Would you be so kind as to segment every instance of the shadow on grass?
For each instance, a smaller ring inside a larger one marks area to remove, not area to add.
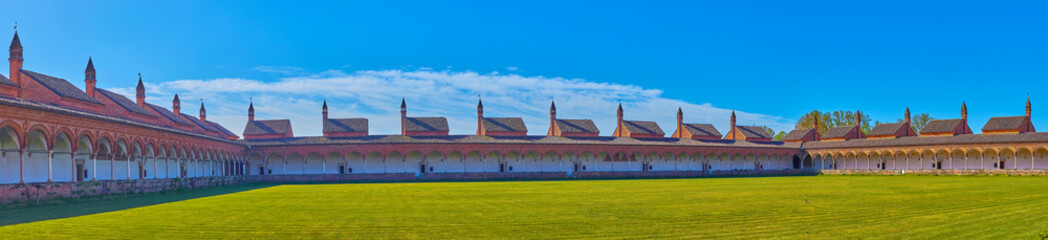
[[[200,198],[235,193],[274,186],[273,184],[246,184],[240,185],[213,187],[172,192],[114,196],[110,197],[90,197],[77,200],[71,200],[67,203],[61,200],[45,203],[39,206],[8,206],[0,208],[0,226],[81,216],[122,210],[153,205]]]

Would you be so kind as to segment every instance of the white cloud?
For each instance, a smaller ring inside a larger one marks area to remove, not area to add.
[[[303,73],[303,69],[299,67],[274,66],[259,66],[252,69],[263,72],[272,73],[276,73],[286,75],[295,75]]]
[[[506,69],[512,72],[513,71],[518,71],[519,69],[518,67],[514,66],[509,66],[507,67],[506,68]]]
[[[370,119],[371,134],[399,134],[399,108],[401,97],[407,98],[409,116],[444,116],[448,118],[452,134],[470,134],[476,131],[476,108],[477,95],[483,95],[486,117],[523,117],[531,135],[544,135],[549,127],[548,110],[551,97],[556,100],[559,118],[589,118],[594,120],[603,135],[610,135],[614,131],[616,103],[621,99],[624,106],[626,119],[656,121],[669,136],[675,129],[675,115],[677,107],[683,107],[686,122],[712,123],[723,132],[727,131],[731,110],[717,108],[708,103],[698,104],[676,99],[663,98],[661,90],[644,88],[634,85],[611,84],[578,79],[510,74],[422,70],[375,70],[346,73],[338,70],[330,70],[325,72],[284,78],[272,82],[235,78],[224,78],[205,80],[180,80],[146,85],[151,96],[169,96],[147,100],[161,106],[170,106],[170,95],[181,94],[183,109],[196,109],[200,98],[206,99],[209,120],[215,121],[239,134],[246,122],[246,112],[249,98],[254,98],[257,119],[291,119],[297,136],[321,136],[321,101],[327,98],[331,118],[365,117]],[[792,121],[781,117],[737,111],[738,124],[743,125],[766,125],[777,130],[792,129]]]

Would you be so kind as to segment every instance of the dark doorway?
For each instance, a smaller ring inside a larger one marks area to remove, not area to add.
[[[574,172],[578,172],[580,171],[580,167],[578,163],[574,163]]]
[[[420,173],[426,173],[427,169],[425,164],[420,164]]]
[[[1004,168],[1005,170],[1005,159],[1004,161],[1003,159],[999,161],[998,168],[1003,170]]]
[[[346,171],[345,165],[339,165],[339,174],[345,174],[345,169]]]
[[[506,168],[504,163],[500,163],[499,166],[499,172],[505,172]]]
[[[84,164],[82,163],[77,163],[76,166],[76,173],[77,171],[76,180],[77,182],[83,181],[83,180],[87,174],[86,168],[85,170],[84,168]]]
[[[884,162],[882,161],[879,165],[879,166],[881,170],[885,170],[886,168],[886,162]]]
[[[793,169],[799,169],[803,166],[801,166],[802,163],[800,157],[795,155],[794,157],[793,155]]]

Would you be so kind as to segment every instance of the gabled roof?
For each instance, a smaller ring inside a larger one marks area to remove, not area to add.
[[[230,136],[237,136],[223,126],[217,123],[211,121],[207,121],[205,122],[211,125],[211,126],[217,130],[225,135]]]
[[[557,126],[561,132],[572,133],[599,133],[599,131],[592,120],[588,119],[556,119]]]
[[[1012,117],[994,117],[988,120],[982,129],[983,132],[991,131],[1014,130],[1019,130],[1023,125],[1027,117],[1025,116],[1014,116]]]
[[[716,128],[711,124],[690,124],[686,123],[682,124],[684,129],[694,136],[705,136],[721,138],[722,136]]]
[[[664,133],[657,123],[653,121],[631,121],[623,120],[623,124],[628,131],[632,134],[647,134],[664,135]]]
[[[279,120],[265,120],[249,121],[243,133],[245,135],[275,134],[286,134],[290,127],[290,120],[286,119]]]
[[[405,130],[410,132],[425,131],[449,131],[447,120],[445,117],[406,117],[404,125]]]
[[[801,140],[816,129],[812,128],[810,129],[799,129],[793,130],[786,134],[781,140],[785,141],[796,140]]]
[[[877,124],[874,128],[870,130],[867,136],[883,136],[894,135],[901,129],[908,125],[905,123],[880,123],[882,124]]]
[[[768,134],[762,127],[756,126],[736,126],[740,133],[742,133],[745,137],[750,138],[772,138]]]
[[[963,119],[946,119],[942,120],[933,120],[928,122],[921,131],[921,134],[932,133],[953,133],[960,124],[963,123]]]
[[[485,131],[496,132],[527,132],[527,129],[522,118],[483,118],[482,123]]]
[[[192,122],[196,125],[208,131],[216,132],[220,132],[219,131],[208,124],[202,121],[191,115],[183,113],[181,113],[182,116]]]
[[[12,85],[13,86],[18,86],[15,82],[6,77],[1,74],[0,75],[0,84]]]
[[[149,116],[155,116],[154,114],[143,108],[138,105],[134,102],[122,95],[106,90],[98,88],[97,91],[101,94],[109,99],[114,102],[121,107],[130,112],[141,114]]]
[[[161,115],[170,120],[173,122],[188,125],[193,125],[193,123],[189,122],[182,118],[177,116],[172,112],[166,109],[159,106],[147,103],[145,104]]]
[[[78,100],[95,103],[101,103],[96,100],[67,81],[66,80],[23,69],[20,71],[47,88],[56,94],[63,97],[76,99]]]
[[[367,118],[329,118],[324,121],[323,126],[323,133],[342,132],[368,132],[368,124],[369,122]]]
[[[857,127],[855,126],[837,126],[839,127],[834,127],[829,129],[823,134],[821,135],[822,139],[824,139],[845,138],[849,132],[850,132]]]

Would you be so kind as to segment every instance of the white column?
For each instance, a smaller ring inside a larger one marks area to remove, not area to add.
[[[153,168],[154,172],[153,174],[153,178],[156,179],[158,174],[157,173],[158,168],[157,165],[158,165],[156,157],[155,156],[151,159],[155,160],[153,161],[154,163]]]
[[[90,156],[92,163],[92,176],[91,180],[94,181],[96,180],[97,174],[97,159],[95,154],[90,155]]]
[[[130,168],[132,160],[132,156],[130,155],[128,155],[127,160],[126,169],[127,175],[127,179],[129,180],[131,179],[130,174],[131,171],[129,170],[132,168]]]
[[[52,164],[53,154],[53,150],[49,150],[47,153],[48,161],[48,178],[47,182],[52,182]]]

